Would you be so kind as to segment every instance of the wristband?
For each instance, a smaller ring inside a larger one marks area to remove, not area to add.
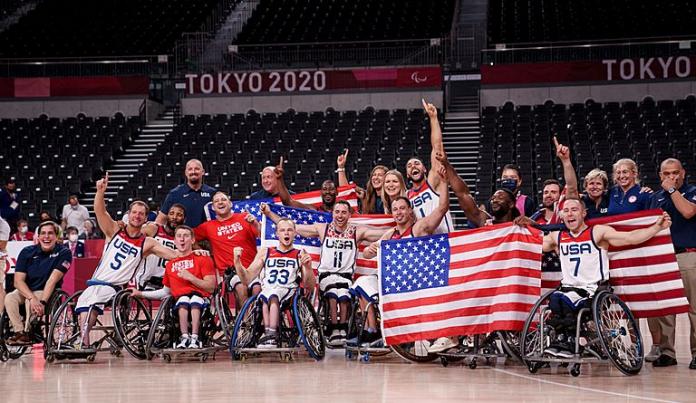
[[[339,168],[335,171],[336,173],[341,172],[345,172],[345,168]]]
[[[671,195],[677,190],[673,187],[672,187],[667,190],[667,191],[669,195]]]

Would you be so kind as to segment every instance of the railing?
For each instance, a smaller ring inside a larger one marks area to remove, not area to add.
[[[29,77],[52,76],[76,77],[106,75],[116,76],[123,75],[147,75],[155,77],[169,76],[172,71],[171,55],[145,55],[143,56],[94,57],[65,58],[21,59],[0,59],[0,77]]]
[[[511,48],[500,46],[495,49],[483,49],[482,54],[482,63],[487,64],[545,62],[613,59],[650,57],[665,57],[696,53],[696,38],[687,38],[676,40],[639,40],[628,42],[615,43],[571,44],[564,43],[558,44],[517,45]]]

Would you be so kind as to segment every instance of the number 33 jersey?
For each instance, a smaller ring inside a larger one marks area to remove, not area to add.
[[[607,251],[598,247],[594,241],[592,227],[588,227],[579,234],[574,236],[567,231],[563,231],[559,232],[558,243],[562,274],[562,285],[586,289],[591,292],[595,291],[598,283],[609,279],[609,263]]]
[[[277,287],[294,288],[298,286],[300,281],[299,272],[301,267],[299,258],[300,254],[299,250],[293,248],[287,251],[282,251],[275,247],[268,247],[262,275],[263,288],[272,287]]]
[[[143,234],[137,237],[130,237],[125,231],[121,231],[114,235],[107,245],[100,261],[91,279],[116,285],[123,285],[128,283],[138,268],[143,256],[143,246],[146,238]]]
[[[333,222],[327,225],[321,249],[320,261],[318,269],[318,273],[344,273],[353,274],[357,253],[357,246],[356,237],[357,227],[350,223],[343,232],[338,232]]]

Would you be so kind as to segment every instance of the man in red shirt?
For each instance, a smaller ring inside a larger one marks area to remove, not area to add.
[[[167,262],[163,282],[164,286],[161,290],[151,291],[143,291],[133,290],[133,295],[148,298],[162,298],[171,294],[176,300],[175,307],[178,312],[181,336],[176,348],[201,348],[202,346],[198,338],[198,334],[202,309],[209,305],[209,299],[216,286],[216,275],[212,259],[207,256],[194,255],[192,247],[194,240],[194,231],[189,227],[181,224],[175,231],[174,240],[177,250],[181,252],[182,256]],[[191,332],[189,337],[189,325],[188,321],[189,313],[191,317]]]
[[[234,267],[234,256],[233,252],[235,247],[241,247],[243,251],[241,257],[241,261],[245,267],[249,266],[256,256],[257,251],[256,240],[260,233],[260,224],[252,214],[233,213],[231,200],[226,193],[219,191],[213,194],[212,203],[217,219],[203,223],[194,229],[196,241],[205,240],[209,242],[216,268],[222,276],[226,269]],[[240,307],[247,300],[250,290],[253,295],[260,293],[261,285],[258,279],[254,279],[247,287],[243,285],[238,275],[235,275],[230,282],[230,287],[234,290],[235,296]]]

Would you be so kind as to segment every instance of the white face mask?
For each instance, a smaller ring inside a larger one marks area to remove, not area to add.
[[[68,237],[68,238],[71,243],[75,243],[78,239],[78,235],[76,234],[70,234]]]
[[[19,232],[23,234],[27,233],[28,229],[28,227],[27,226],[23,226],[18,228]]]

